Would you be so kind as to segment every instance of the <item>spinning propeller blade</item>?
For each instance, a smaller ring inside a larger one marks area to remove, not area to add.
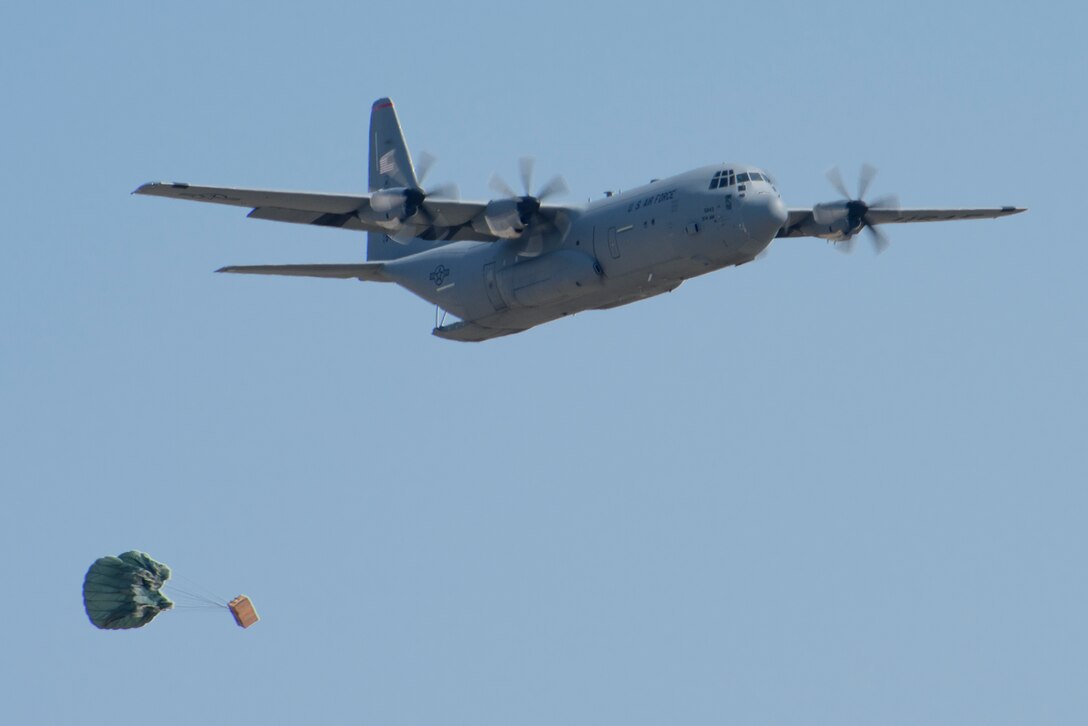
[[[404,190],[404,210],[400,225],[388,237],[399,244],[406,244],[417,235],[416,225],[407,225],[407,221],[418,216],[422,218],[427,227],[433,227],[440,221],[428,200],[433,197],[437,199],[459,199],[459,189],[455,183],[449,182],[428,188],[411,188]],[[418,181],[421,187],[438,158],[424,150],[420,155],[416,168]]]
[[[520,182],[524,193],[520,195],[498,174],[492,174],[489,185],[500,197],[489,204],[489,210],[494,209],[496,229],[504,229],[503,235],[511,239],[527,234],[533,238],[524,240],[524,250],[518,254],[534,256],[542,251],[541,235],[554,225],[555,220],[540,213],[543,200],[566,193],[568,189],[566,182],[561,176],[554,177],[534,194],[532,185],[535,160],[531,157],[521,157],[518,162]],[[538,225],[534,232],[529,229],[534,223]]]
[[[566,194],[569,189],[563,177],[558,175],[549,180],[535,195],[532,190],[532,179],[536,160],[532,157],[521,157],[518,162],[519,166],[519,175],[523,190],[523,194],[519,195],[514,190],[498,173],[492,175],[489,184],[490,188],[504,198],[512,198],[524,201],[532,200],[538,203],[549,198]]]
[[[816,205],[813,209],[813,219],[820,224],[833,224],[843,219],[849,220],[849,228],[854,230],[863,229],[868,231],[874,250],[878,254],[886,250],[890,242],[871,219],[868,212],[872,209],[897,209],[899,205],[898,197],[894,195],[885,195],[867,203],[864,199],[878,170],[866,162],[859,171],[857,196],[852,199],[847,191],[840,171],[837,166],[828,170],[826,176],[833,187],[842,195],[843,199],[837,202]],[[853,234],[848,238],[835,244],[839,250],[848,253],[853,250]]]

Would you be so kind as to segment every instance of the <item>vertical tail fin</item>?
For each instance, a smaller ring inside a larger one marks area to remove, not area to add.
[[[414,168],[393,103],[389,98],[381,98],[373,103],[370,120],[369,177],[369,190],[374,191],[394,187],[418,187]]]
[[[391,188],[420,188],[413,164],[392,100],[388,98],[379,98],[372,106],[370,122],[369,147],[369,169],[368,184],[370,192]],[[386,233],[368,232],[367,261],[375,261],[397,259],[435,246],[433,242],[413,240],[404,245],[392,240]]]

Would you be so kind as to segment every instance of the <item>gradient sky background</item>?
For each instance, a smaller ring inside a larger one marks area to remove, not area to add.
[[[0,721],[6,724],[548,724],[1082,724],[1088,722],[1088,506],[1085,194],[1088,53],[1085,8],[1072,3],[792,3],[335,3],[73,3],[5,3],[0,11],[0,194],[6,214],[0,241],[0,612]],[[690,281],[672,294],[609,312],[589,313],[478,346],[432,338],[433,308],[392,285],[212,275],[220,265],[361,260],[364,235],[247,220],[244,211],[129,196],[138,183],[154,180],[344,192],[365,190],[368,108],[381,95],[394,97],[412,150],[439,156],[430,181],[457,180],[465,198],[487,198],[491,172],[515,179],[518,156],[536,155],[538,180],[564,173],[574,201],[721,160],[755,163],[771,172],[790,207],[835,199],[823,172],[838,163],[850,184],[863,161],[881,168],[871,194],[899,193],[903,206],[1029,206],[1029,213],[997,221],[887,227],[891,250],[840,255],[819,239],[780,240],[760,262]],[[210,591],[250,594],[264,620],[243,632],[224,611],[167,613],[139,632],[100,632],[86,622],[79,587],[91,560],[137,547]]]

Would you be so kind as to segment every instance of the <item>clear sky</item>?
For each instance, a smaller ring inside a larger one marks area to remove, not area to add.
[[[1075,3],[473,3],[5,3],[0,10],[0,196],[4,217],[0,241],[0,722],[7,724],[526,724],[1083,724],[1088,722],[1088,509],[1085,179],[1088,117],[1086,11]],[[486,198],[492,171],[515,180],[518,156],[536,155],[538,179],[564,173],[575,201],[721,160],[767,168],[792,208],[836,198],[823,173],[838,163],[850,183],[864,161],[880,167],[872,194],[898,193],[904,206],[1029,206],[1029,213],[998,221],[886,227],[893,246],[878,258],[863,244],[849,257],[814,239],[779,240],[760,262],[690,281],[672,294],[609,312],[589,313],[477,346],[432,338],[433,308],[392,285],[212,275],[220,265],[361,260],[364,235],[247,220],[244,211],[129,196],[149,180],[348,192],[365,190],[368,108],[380,95],[394,97],[412,150],[439,156],[431,181],[457,180],[465,198]],[[250,594],[264,620],[244,632],[224,612],[172,611],[138,632],[100,632],[87,623],[79,594],[84,570],[97,556],[141,548],[211,591]]]

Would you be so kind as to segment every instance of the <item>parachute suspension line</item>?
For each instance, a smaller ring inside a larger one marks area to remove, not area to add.
[[[182,608],[191,609],[207,609],[218,610],[223,608],[224,606],[200,594],[171,585],[163,589],[168,590],[174,601],[174,609]]]
[[[182,595],[190,601],[220,608],[225,606],[218,598],[209,596],[207,593],[182,587],[175,583],[169,583],[163,588],[170,592]]]
[[[167,583],[167,587],[196,598],[225,608],[228,601],[220,595],[207,589],[190,579],[186,577],[175,575],[172,579],[172,581]],[[181,588],[176,585],[179,581],[187,590]]]

